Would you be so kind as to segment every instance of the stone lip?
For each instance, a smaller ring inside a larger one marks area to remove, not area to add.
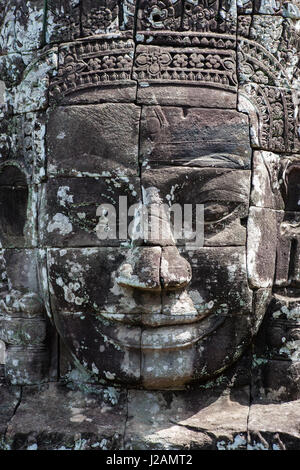
[[[158,313],[144,313],[140,314],[136,313],[121,314],[113,313],[101,312],[101,315],[106,319],[110,321],[115,322],[138,326],[143,326],[156,327],[165,326],[186,325],[195,323],[200,321],[207,317],[210,313],[210,311],[201,312],[195,312],[187,312],[183,314],[170,315]]]
[[[122,347],[144,350],[156,350],[179,349],[189,347],[215,331],[225,320],[225,316],[218,314],[203,317],[202,313],[200,319],[191,323],[191,318],[188,314],[186,322],[182,314],[177,321],[177,316],[158,314],[128,315],[106,314],[100,314],[107,320],[114,322],[114,328],[110,330],[110,338]],[[130,316],[138,316],[140,321],[140,325],[132,328],[136,333],[138,329],[141,329],[141,335],[137,334],[130,334],[126,320]],[[166,324],[171,317],[172,324]],[[146,326],[152,326],[152,328],[141,328]],[[120,317],[125,317],[121,321]],[[161,323],[157,327],[157,322]]]

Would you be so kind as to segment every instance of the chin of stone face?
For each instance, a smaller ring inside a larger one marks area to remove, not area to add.
[[[10,0],[0,11],[0,85],[1,113],[0,156],[0,381],[15,385],[37,385],[54,380],[161,391],[193,389],[245,383],[251,388],[253,399],[279,402],[298,399],[300,279],[299,261],[300,151],[298,124],[298,69],[300,12],[298,2],[157,0],[22,1]]]

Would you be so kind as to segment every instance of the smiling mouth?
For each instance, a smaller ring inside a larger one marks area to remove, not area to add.
[[[204,312],[198,313],[193,312],[181,314],[173,314],[151,313],[144,313],[140,314],[136,313],[121,314],[109,313],[105,312],[101,313],[102,317],[111,322],[123,323],[127,325],[147,327],[154,327],[171,326],[192,324],[200,321],[207,317],[211,313],[208,311]]]
[[[225,321],[226,315],[217,313],[175,315],[153,314],[122,314],[102,313],[97,317],[106,321],[110,327],[109,332],[105,332],[105,336],[109,338],[113,343],[118,345],[122,348],[135,349],[146,351],[183,349],[191,346],[212,333]],[[103,335],[103,327],[98,331]]]

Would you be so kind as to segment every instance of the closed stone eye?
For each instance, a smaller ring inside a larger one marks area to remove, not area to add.
[[[208,202],[204,204],[204,219],[205,223],[212,223],[217,222],[223,219],[228,216],[235,210],[238,205],[236,202],[226,202],[222,203],[211,201],[213,202]]]

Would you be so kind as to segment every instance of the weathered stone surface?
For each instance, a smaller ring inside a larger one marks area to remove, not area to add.
[[[82,3],[81,14],[81,24],[82,32],[83,36],[90,36],[96,34],[105,33],[109,33],[119,30],[119,2],[116,0],[87,0]]]
[[[234,49],[235,37],[229,36],[233,43],[226,47],[223,41],[217,46],[219,37],[212,39],[213,43],[210,49],[194,47],[186,47],[179,48],[175,36],[173,41],[171,35],[170,43],[171,47],[162,47],[157,35],[158,45],[137,45],[133,73],[133,77],[137,80],[139,85],[137,95],[138,102],[149,105],[159,104],[169,106],[176,104],[180,106],[188,106],[221,108],[235,108],[237,87],[236,72],[236,55]],[[203,38],[193,35],[190,39],[192,46],[195,38],[197,44]],[[183,38],[182,46],[188,46]],[[211,88],[202,86],[210,84]],[[138,37],[144,38],[144,34]],[[206,39],[204,44],[208,46]]]
[[[59,246],[64,247],[69,246],[119,246],[130,241],[128,228],[126,221],[132,222],[134,213],[129,217],[125,218],[125,228],[121,218],[125,217],[130,207],[140,202],[140,184],[138,178],[121,176],[119,177],[83,178],[59,178],[51,179],[42,186],[39,219],[39,243],[43,246]]]
[[[49,384],[38,387],[24,387],[21,402],[15,412],[19,396],[18,389],[1,386],[2,405],[1,412],[2,434],[8,429],[1,444],[1,449],[24,450],[151,450],[280,450],[288,449],[297,450],[299,441],[298,401],[284,403],[254,402],[250,407],[250,394],[249,387],[229,389],[216,388],[214,392],[210,389],[203,388],[187,392],[153,392],[130,390],[128,396],[128,418],[126,418],[127,404],[125,393],[115,388],[91,385],[76,387],[70,383],[69,389],[60,384]]]
[[[194,86],[181,86],[171,87],[167,85],[153,83],[151,87],[147,81],[140,81],[138,85],[137,95],[139,104],[151,105],[155,105],[157,104],[167,106],[175,105],[182,106],[186,105],[196,107],[204,106],[210,108],[220,108],[231,109],[236,107],[237,99],[236,93],[229,91],[218,91],[216,94],[216,90],[206,89]]]
[[[25,52],[40,48],[43,43],[44,11],[44,0],[32,0],[28,1],[20,0],[10,0],[3,6],[0,7],[4,9],[2,22],[0,24],[0,48],[4,54],[15,51],[20,51]]]
[[[250,207],[248,223],[247,257],[247,269],[249,278],[250,286],[255,288],[266,287],[272,287],[275,269],[275,264],[277,241],[277,216],[275,211],[269,209]]]
[[[251,81],[265,85],[273,85],[297,88],[298,73],[297,73],[299,58],[299,20],[285,19],[281,17],[277,17],[258,15],[252,18],[251,22],[248,20],[252,17],[242,17],[239,21],[239,29],[240,35],[247,39],[240,38],[238,45],[238,69],[239,79],[242,83]],[[265,66],[269,63],[269,69]]]
[[[201,247],[204,241],[204,246],[226,246],[245,245],[246,239],[246,230],[244,226],[244,220],[248,214],[248,206],[250,187],[250,171],[227,168],[197,168],[197,166],[219,165],[235,165],[228,155],[228,161],[222,159],[222,153],[219,160],[217,155],[200,157],[191,162],[192,168],[184,168],[184,161],[182,166],[165,166],[158,168],[148,169],[149,164],[147,160],[143,161],[147,166],[142,172],[141,181],[144,191],[154,187],[158,191],[162,201],[170,210],[165,212],[171,216],[171,226],[176,240],[176,244],[181,245],[192,243]],[[164,156],[164,148],[159,154],[159,149],[153,154],[159,158]],[[204,216],[204,226],[199,212],[203,204]],[[184,205],[190,205],[193,217],[189,219],[189,207]],[[176,224],[180,224],[183,235],[181,236]],[[186,227],[182,226],[183,217],[186,221]],[[180,149],[181,157],[184,149]],[[172,219],[172,213],[177,219]],[[203,231],[204,238],[201,237]]]
[[[251,143],[252,147],[274,152],[295,153],[299,153],[299,138],[297,124],[298,119],[297,100],[297,93],[292,89],[271,87],[266,85],[261,87],[258,83],[248,83],[240,88],[239,92],[238,109],[248,114],[250,121],[250,129]]]
[[[0,166],[2,173],[9,164],[20,169],[25,174],[27,183],[38,183],[45,178],[45,134],[46,130],[45,123],[45,118],[42,113],[27,113],[15,116],[12,116],[6,113],[3,117],[1,124],[1,156],[2,162]]]
[[[262,358],[258,357],[254,362],[254,366],[252,372],[252,394],[256,402],[266,401],[276,403],[288,402],[299,399],[300,393],[299,373],[300,371],[300,361],[277,360]],[[274,336],[277,332],[275,330],[273,334]]]
[[[297,227],[300,214],[297,212],[277,212],[278,234],[277,250],[276,271],[276,276],[274,284],[278,286],[282,286],[294,288],[299,286],[300,276],[298,254],[298,232]]]
[[[0,6],[0,121],[0,381],[24,385],[26,392],[4,447],[19,448],[123,448],[132,445],[125,432],[127,402],[123,400],[121,414],[108,414],[105,393],[91,404],[86,385],[104,384],[155,390],[148,408],[149,392],[130,390],[130,398],[140,404],[130,425],[137,448],[213,448],[224,449],[293,446],[298,438],[295,432],[274,434],[275,425],[245,426],[249,409],[249,386],[254,405],[279,403],[299,399],[299,295],[300,279],[298,239],[300,187],[299,182],[299,15],[297,2],[164,0],[138,1],[95,0],[77,1],[12,0]],[[54,381],[59,377],[79,385],[86,395],[77,390],[72,396],[55,384],[30,391],[26,384]],[[172,233],[172,223],[190,208],[183,233]],[[151,210],[151,230],[147,238],[143,218],[145,209]],[[42,423],[44,401],[50,401],[46,432]],[[118,222],[131,204],[128,220],[123,220],[119,232],[109,222]],[[235,389],[222,393],[219,387],[247,387],[246,397]],[[111,424],[108,438],[102,427],[102,413]],[[66,407],[76,399],[71,419]],[[154,426],[145,423],[153,413]],[[34,402],[40,411],[34,419]],[[59,426],[52,417],[59,412]],[[140,436],[135,425],[142,422]]]
[[[137,164],[138,154],[138,128],[140,113],[138,106],[127,104],[102,104],[104,105],[59,107],[52,112],[49,120],[47,133],[48,175],[91,176],[112,176],[116,175],[124,176],[137,174],[138,168]]]
[[[242,114],[235,111],[201,109],[203,108],[187,109],[182,108],[150,106],[143,108],[141,126],[141,146],[140,159],[143,166],[158,164],[193,166],[208,166],[226,168],[250,169],[251,151],[249,140],[249,126],[247,118]]]
[[[22,401],[16,413],[10,422],[7,430],[5,442],[10,449],[15,450],[84,450],[91,449],[108,450],[121,449],[126,418],[125,393],[114,388],[96,387],[86,387],[86,394],[79,389],[69,390],[58,384],[48,384],[40,387],[24,387]]]
[[[113,377],[117,380],[124,380],[125,364],[128,372],[132,368],[126,381],[138,380],[140,372],[139,355],[143,353],[142,381],[150,388],[170,388],[171,384],[177,388],[189,381],[192,373],[195,377],[209,377],[238,357],[241,345],[247,345],[251,335],[251,324],[252,296],[247,284],[245,261],[245,248],[221,248],[193,250],[188,256],[182,251],[192,268],[192,279],[186,291],[182,291],[186,282],[182,283],[182,270],[178,272],[179,280],[172,278],[172,286],[158,285],[158,256],[154,260],[156,264],[156,285],[141,284],[133,268],[136,259],[125,258],[128,254],[127,250],[114,250],[109,248],[49,250],[49,266],[51,302],[57,328],[73,353],[89,370],[93,370],[96,377],[103,370],[109,373],[108,378]],[[98,353],[107,348],[114,350],[115,359],[108,364],[105,355]],[[165,294],[161,306],[161,287],[167,291],[176,287],[182,292]],[[123,277],[122,269],[131,274],[134,283]],[[174,259],[168,267],[170,273],[176,274]],[[213,352],[221,340],[223,345],[219,350],[219,355]],[[149,257],[147,272],[155,265]],[[140,246],[140,255],[146,249]],[[182,369],[178,376],[178,363]],[[162,277],[166,279],[166,274],[161,270]],[[149,290],[144,296],[140,291]],[[232,287],[228,292],[228,281]],[[131,354],[126,359],[127,351]]]
[[[117,280],[118,284],[125,287],[132,287],[143,290],[161,290],[161,276],[162,276],[160,268],[161,262],[161,247],[144,247],[142,248],[138,248],[134,250],[130,250],[127,255],[127,258],[120,268],[119,268]]]
[[[283,182],[281,178],[281,156],[272,152],[260,151],[255,151],[253,158],[253,174],[252,181],[251,202],[254,206],[268,208],[276,210],[283,210],[284,206],[282,190],[282,186]]]
[[[276,289],[277,292],[273,297],[269,305],[255,342],[252,370],[252,395],[257,403],[263,401],[271,403],[276,403],[295,400],[299,399],[300,394],[299,379],[299,328],[300,324],[299,319],[299,303],[296,299],[291,297],[291,292]]]
[[[246,444],[247,420],[250,396],[248,388],[242,389],[219,395],[209,390],[170,393],[134,391],[129,391],[128,402],[128,422],[126,427],[125,442],[125,449],[144,450],[162,449],[175,450],[179,449],[186,450],[200,450],[245,449]]]
[[[299,7],[298,0],[288,1],[279,0],[279,1],[253,0],[237,0],[238,13],[257,13],[266,15],[281,15],[285,17],[298,18],[300,17],[300,12]]]
[[[46,36],[45,38],[47,43],[51,42],[68,41],[78,38],[80,35],[80,0],[48,0],[45,21],[46,19]]]
[[[178,248],[170,246],[168,247],[163,247],[162,252],[160,275],[162,286],[164,289],[171,290],[178,288],[182,288],[187,286],[190,282],[192,277],[192,269],[190,265],[186,260],[186,259],[179,255]]]
[[[14,386],[9,386],[4,384],[0,384],[0,437],[1,442],[9,421],[13,417],[15,409],[17,406],[21,396],[21,391],[20,387]]]
[[[32,54],[22,54],[22,60],[24,63],[17,61],[17,70],[13,67],[11,70],[9,78],[19,82],[17,86],[12,86],[6,90],[6,104],[11,107],[15,114],[35,112],[41,110],[45,110],[48,104],[48,92],[50,81],[50,77],[56,72],[57,64],[57,48],[46,50],[40,52]],[[5,70],[9,69],[11,59],[5,57],[2,61],[2,66]]]
[[[4,165],[0,170],[0,199],[1,203],[0,216],[1,220],[0,225],[0,233],[1,247],[6,248],[35,247],[37,243],[36,223],[37,221],[37,196],[36,187],[32,185],[27,185],[26,177],[23,172],[18,169],[17,165]]]
[[[2,251],[5,261],[5,268],[9,281],[9,286],[14,290],[22,292],[27,291],[35,293],[39,293],[39,288],[37,272],[37,267],[38,253],[36,249],[6,249]]]
[[[248,426],[249,437],[248,450],[299,450],[299,400],[279,404],[275,403],[273,404],[261,402],[263,403],[256,402],[251,405],[250,410]]]
[[[184,4],[177,0],[173,2],[169,0],[165,0],[162,2],[153,1],[148,5],[147,1],[142,1],[139,6],[138,13],[137,29],[144,32],[148,30],[153,31],[161,30],[174,31],[183,29],[188,31],[224,33],[229,33],[234,34],[235,30],[236,14],[235,2],[230,1],[225,5],[220,6],[218,2],[212,2],[209,6],[198,1],[194,2],[189,0]]]

